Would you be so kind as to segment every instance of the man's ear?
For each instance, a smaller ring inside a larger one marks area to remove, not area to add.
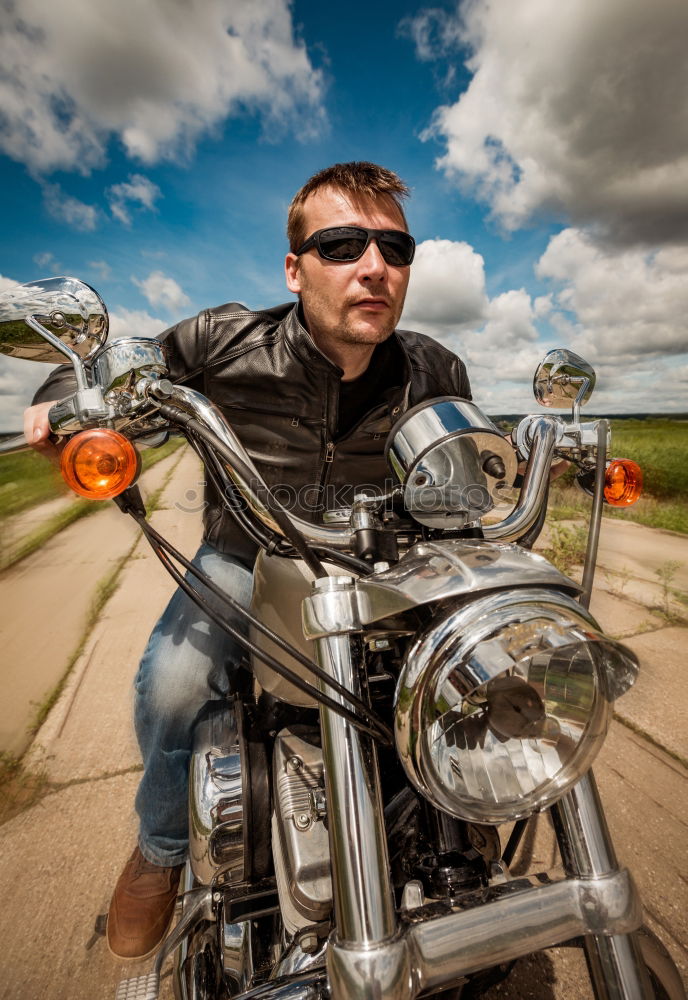
[[[293,293],[297,295],[301,293],[300,268],[299,267],[300,261],[296,254],[289,252],[285,258],[285,277],[287,288]]]

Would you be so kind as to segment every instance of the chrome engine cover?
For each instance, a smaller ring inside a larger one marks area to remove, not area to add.
[[[245,825],[244,748],[237,710],[234,705],[226,705],[223,710],[197,725],[190,769],[189,796],[189,857],[194,876],[202,885],[209,885],[220,866],[226,867],[228,883],[242,882],[247,876],[247,857],[244,836]]]
[[[326,813],[322,750],[316,744],[318,730],[299,726],[282,729],[275,740],[273,764],[275,810],[273,817],[273,853],[281,911],[287,931],[293,935],[305,927],[326,920],[332,908],[332,890],[328,834],[323,821]]]

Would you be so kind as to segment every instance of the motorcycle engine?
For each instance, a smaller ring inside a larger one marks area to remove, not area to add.
[[[294,725],[282,730],[275,739],[273,763],[275,813],[272,822],[273,856],[281,911],[285,927],[289,934],[295,935],[305,928],[328,920],[332,906],[332,891],[328,834],[325,824],[326,816],[324,773],[319,733],[316,728]]]

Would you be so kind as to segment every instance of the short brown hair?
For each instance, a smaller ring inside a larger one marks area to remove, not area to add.
[[[318,172],[309,179],[293,198],[288,210],[287,233],[291,252],[296,252],[305,241],[308,235],[304,230],[304,217],[303,206],[308,197],[321,188],[328,187],[339,189],[360,196],[376,197],[385,196],[389,197],[399,211],[405,228],[408,228],[401,200],[410,195],[410,190],[397,174],[385,168],[367,161],[355,161],[335,164]]]

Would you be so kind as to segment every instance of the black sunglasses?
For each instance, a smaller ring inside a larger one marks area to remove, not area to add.
[[[415,242],[412,236],[404,231],[371,229],[364,227],[342,226],[322,229],[314,232],[296,252],[297,257],[315,246],[321,258],[332,261],[351,262],[359,259],[364,254],[372,239],[376,241],[382,256],[386,263],[395,266],[407,266],[412,263],[415,251]]]

